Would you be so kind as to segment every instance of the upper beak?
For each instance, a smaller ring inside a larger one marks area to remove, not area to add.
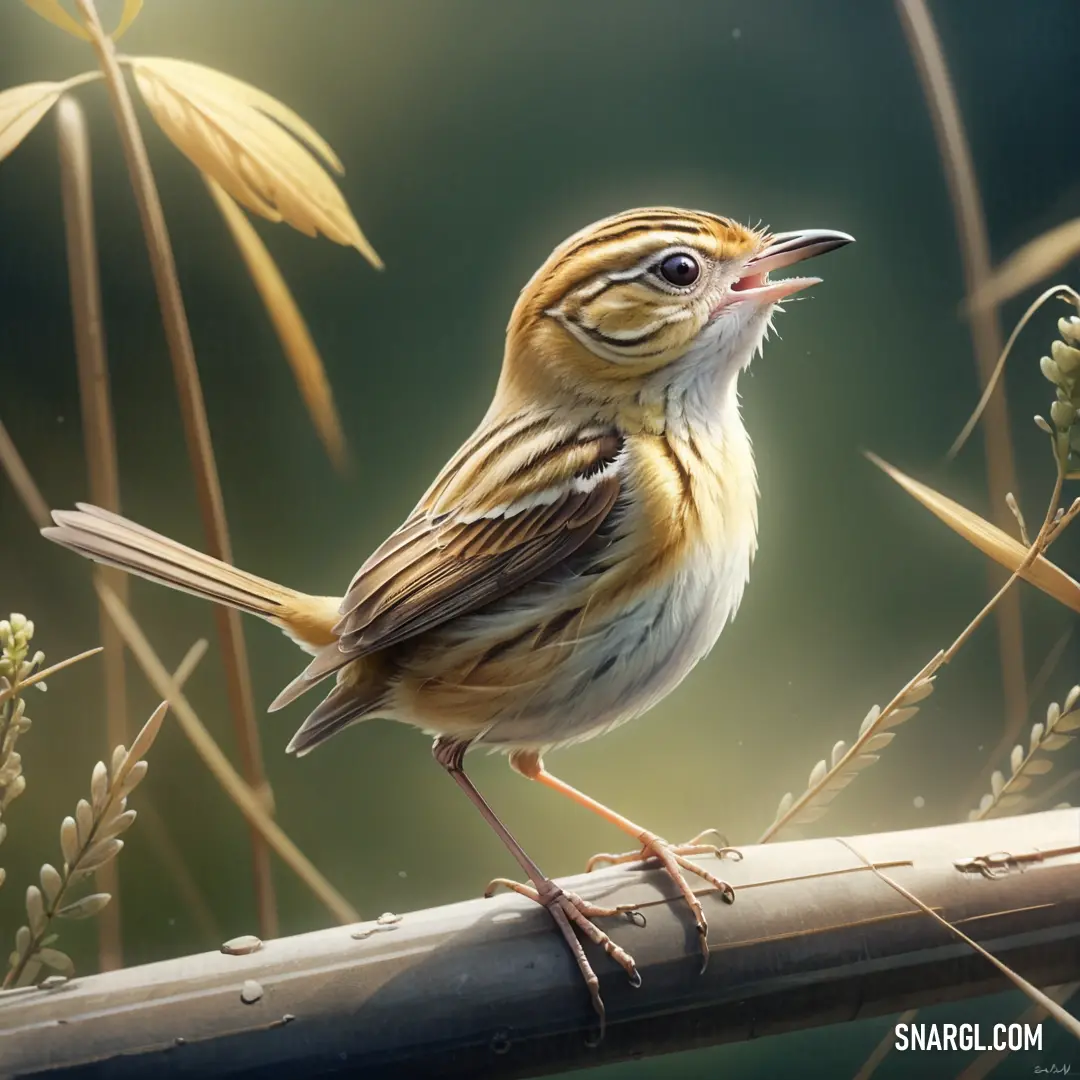
[[[742,276],[732,287],[735,291],[744,293],[746,297],[738,297],[733,299],[752,298],[761,303],[773,303],[820,281],[817,277],[792,278],[775,282],[766,281],[768,273],[854,242],[854,238],[848,234],[832,230],[813,229],[773,235],[763,249],[749,260]]]

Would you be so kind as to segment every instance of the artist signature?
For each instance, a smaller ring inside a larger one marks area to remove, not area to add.
[[[1033,1074],[1040,1075],[1069,1076],[1071,1072],[1071,1064],[1054,1064],[1046,1066],[1036,1066]]]

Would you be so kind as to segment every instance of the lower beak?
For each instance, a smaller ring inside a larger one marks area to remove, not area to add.
[[[791,278],[770,283],[766,278],[770,271],[781,269],[854,242],[854,238],[848,234],[832,230],[804,230],[773,235],[765,248],[749,260],[742,276],[731,288],[742,295],[730,299],[752,299],[761,304],[774,303],[819,282],[821,278],[813,277]]]

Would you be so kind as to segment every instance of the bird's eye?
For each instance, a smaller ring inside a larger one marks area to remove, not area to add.
[[[679,287],[687,287],[693,284],[698,278],[700,271],[697,261],[689,255],[682,253],[677,253],[667,257],[658,265],[657,270],[660,276],[672,285]]]

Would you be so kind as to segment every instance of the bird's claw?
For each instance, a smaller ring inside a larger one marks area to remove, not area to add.
[[[733,903],[735,899],[734,889],[730,884],[699,865],[691,861],[690,857],[711,854],[719,858],[742,858],[741,852],[729,846],[702,843],[704,837],[716,833],[714,829],[709,829],[683,844],[673,845],[652,833],[644,833],[641,838],[642,846],[639,850],[617,855],[604,853],[593,856],[586,865],[587,872],[599,865],[657,861],[674,882],[691,911],[697,927],[702,957],[702,973],[706,968],[709,960],[708,937],[708,925],[701,904],[682,871],[686,871],[704,880],[716,890],[725,903]]]
[[[644,926],[645,919],[632,905],[598,906],[547,879],[537,884],[525,884],[504,878],[496,878],[486,887],[485,896],[489,897],[501,886],[532,900],[548,910],[562,934],[577,964],[589,992],[593,1007],[599,1019],[599,1041],[603,1038],[605,1026],[605,1009],[599,990],[599,981],[583,949],[578,932],[603,949],[626,973],[632,986],[636,988],[641,985],[641,978],[632,956],[591,921],[596,918],[625,915],[636,925]]]

